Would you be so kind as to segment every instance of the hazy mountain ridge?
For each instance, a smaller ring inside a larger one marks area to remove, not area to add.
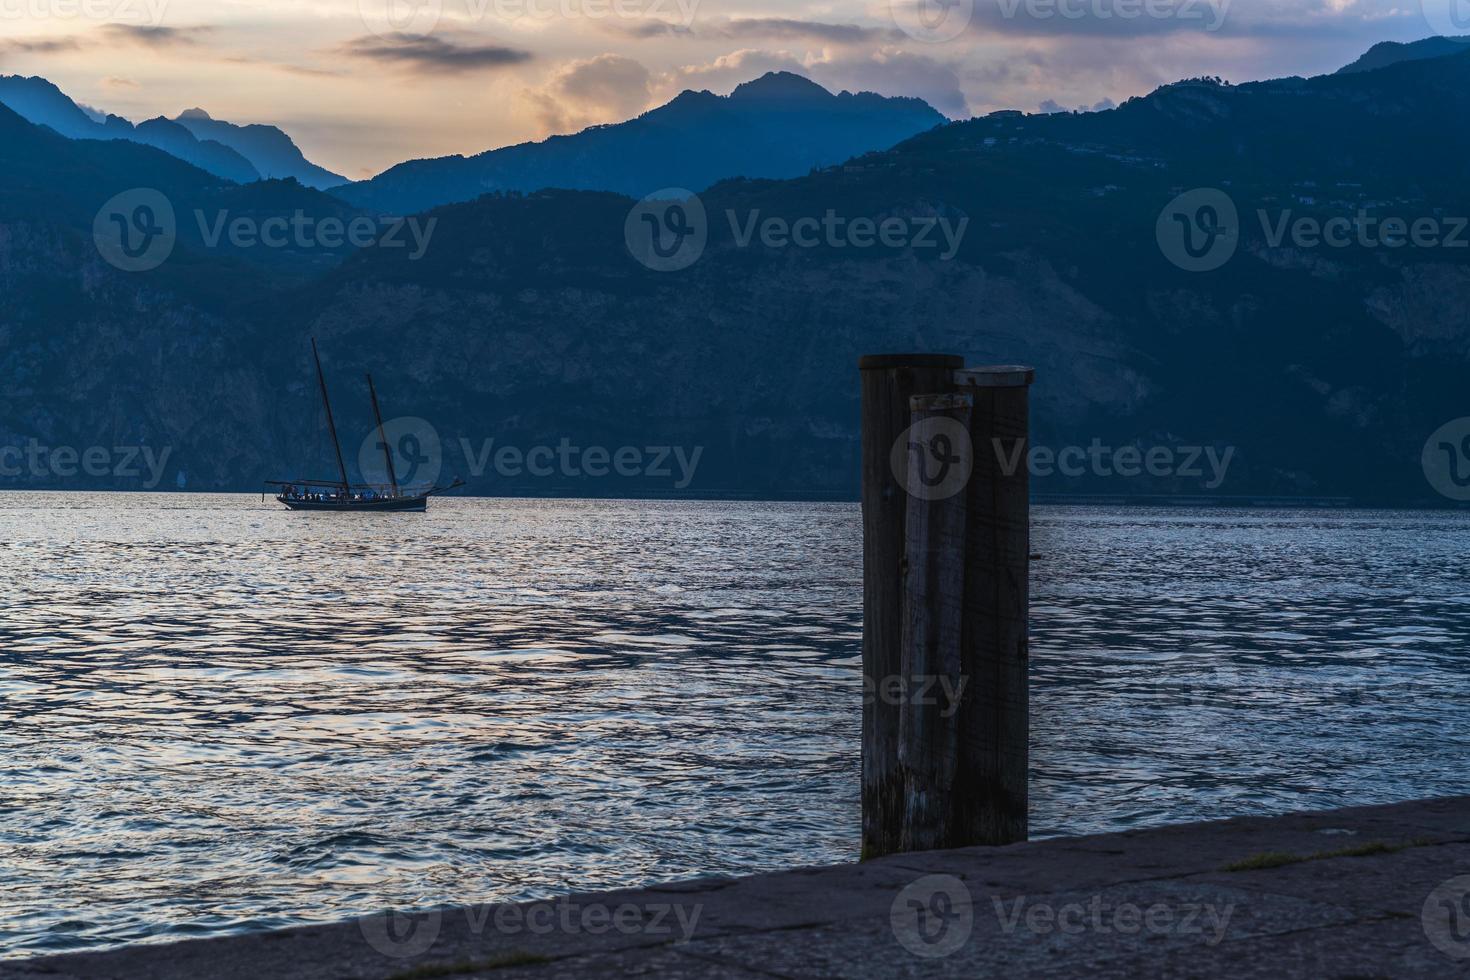
[[[773,73],[739,87],[728,97],[689,90],[663,106],[628,121],[477,154],[404,162],[369,180],[332,189],[332,193],[360,206],[391,213],[411,213],[504,191],[535,191],[548,188],[612,191],[638,197],[672,186],[699,190],[728,177],[781,178],[797,176],[867,151],[883,148],[945,121],[944,117],[921,100],[888,98],[868,93],[831,93],[807,79],[787,73]]]
[[[1338,70],[1338,74],[1372,71],[1406,61],[1443,57],[1463,53],[1470,48],[1470,37],[1455,37],[1436,36],[1409,43],[1387,41],[1378,43],[1353,62]]]
[[[213,118],[204,110],[196,108],[185,111],[172,121],[186,128],[201,140],[210,139],[231,147],[249,160],[262,177],[270,179],[294,179],[308,187],[321,190],[342,184],[345,178],[309,161],[286,133],[274,126],[260,124],[238,125]]]
[[[318,277],[241,301],[242,288],[202,289],[201,282],[236,283],[232,267],[183,243],[177,263],[132,277],[53,245],[69,233],[32,216],[16,234],[11,201],[0,197],[0,311],[32,332],[12,352],[12,368],[59,378],[0,403],[0,425],[15,438],[42,428],[50,438],[86,439],[104,427],[102,404],[122,382],[79,340],[98,328],[123,337],[131,317],[90,302],[102,290],[132,290],[204,346],[166,348],[190,380],[220,376],[214,403],[186,399],[192,421],[175,411],[169,386],[142,376],[125,382],[134,410],[173,451],[193,487],[246,489],[270,475],[326,473],[305,338],[320,337],[330,378],[345,387],[339,417],[350,465],[368,425],[356,378],[372,369],[391,414],[428,418],[443,441],[445,473],[466,475],[476,493],[671,493],[635,480],[507,477],[469,470],[486,439],[524,449],[567,439],[579,445],[704,447],[698,478],[686,492],[852,494],[856,485],[857,356],[892,349],[954,350],[974,361],[1035,363],[1035,442],[1041,446],[1207,447],[1233,455],[1228,477],[1217,487],[1186,477],[1042,479],[1040,492],[1351,496],[1370,501],[1438,503],[1418,464],[1428,434],[1466,411],[1463,380],[1470,357],[1470,263],[1462,250],[1317,249],[1267,238],[1281,212],[1322,217],[1373,204],[1378,212],[1470,214],[1459,173],[1467,138],[1457,124],[1470,106],[1470,57],[1403,62],[1380,71],[1229,86],[1203,81],[1177,83],[1107,113],[1024,117],[1011,113],[941,127],[883,151],[794,180],[724,180],[703,194],[711,238],[702,258],[680,273],[655,273],[637,264],[623,243],[631,199],[611,193],[563,192],[494,196],[437,209],[433,244],[418,262],[401,251],[367,249]],[[846,217],[969,220],[954,259],[907,247],[771,248],[738,240],[749,217],[819,218],[828,211]],[[1155,221],[1171,198],[1196,187],[1226,190],[1242,214],[1240,249],[1217,271],[1188,273],[1161,252]],[[229,335],[242,360],[227,363],[204,338]],[[40,264],[55,271],[46,289],[30,288],[26,270]],[[78,362],[56,375],[61,350]]]
[[[256,181],[242,186],[193,166],[162,150],[128,140],[75,140],[33,124],[0,104],[0,222],[18,220],[57,226],[68,234],[89,241],[100,208],[116,195],[148,187],[166,196],[174,213],[175,254],[150,276],[155,290],[166,283],[190,296],[215,291],[224,295],[261,295],[334,266],[353,249],[346,242],[332,248],[300,247],[292,240],[280,248],[236,247],[228,231],[229,223],[243,218],[257,228],[270,216],[316,224],[329,217],[345,223],[364,213],[322,192],[304,188],[293,180]],[[259,267],[272,268],[267,280]]]
[[[240,126],[210,117],[200,109],[188,110],[172,121],[161,116],[135,124],[111,113],[99,119],[97,111],[83,108],[48,80],[40,77],[0,76],[0,103],[34,124],[46,126],[71,140],[124,140],[154,147],[226,180],[244,184],[265,178],[293,178],[307,186],[320,189],[342,183],[344,178],[309,162],[286,133],[273,126],[258,125]]]
[[[98,122],[48,80],[38,77],[0,76],[0,102],[32,123],[49,127],[64,137],[80,140],[122,140],[155,147],[213,174],[238,183],[259,179],[260,175],[252,164],[234,149],[213,140],[200,140],[185,127],[159,116],[136,125],[116,115],[108,115],[104,122]]]

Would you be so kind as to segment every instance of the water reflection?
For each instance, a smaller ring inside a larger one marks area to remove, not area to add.
[[[438,500],[428,516],[311,517],[242,497],[0,495],[0,818],[0,951],[33,952],[332,920],[383,907],[529,897],[715,872],[745,872],[856,858],[861,561],[855,506]],[[1177,512],[1044,509],[1036,514],[1033,825],[1040,835],[1463,791],[1470,603],[1460,587],[1470,523],[1456,515]]]

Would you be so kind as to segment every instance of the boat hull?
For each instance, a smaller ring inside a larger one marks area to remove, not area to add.
[[[282,497],[275,498],[290,509],[296,511],[348,513],[395,513],[408,512],[421,513],[427,510],[428,499],[426,495],[411,497],[347,501],[326,499],[316,500]]]

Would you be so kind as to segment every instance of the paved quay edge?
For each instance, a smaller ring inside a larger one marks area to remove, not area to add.
[[[1470,977],[1470,800],[1469,796],[1162,827],[1013,845],[896,855],[859,864],[802,869],[738,878],[710,878],[535,902],[468,906],[259,933],[0,962],[0,980],[254,980],[262,977],[361,980],[615,976],[718,977],[1201,977]]]

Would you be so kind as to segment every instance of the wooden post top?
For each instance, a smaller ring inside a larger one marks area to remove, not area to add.
[[[1035,369],[1027,366],[1004,365],[1002,366],[986,366],[957,370],[954,377],[956,385],[963,387],[1028,387],[1035,381]]]
[[[882,370],[905,368],[924,368],[961,369],[964,365],[963,356],[944,354],[908,353],[910,354],[893,354],[867,355],[860,358],[859,371]]]

